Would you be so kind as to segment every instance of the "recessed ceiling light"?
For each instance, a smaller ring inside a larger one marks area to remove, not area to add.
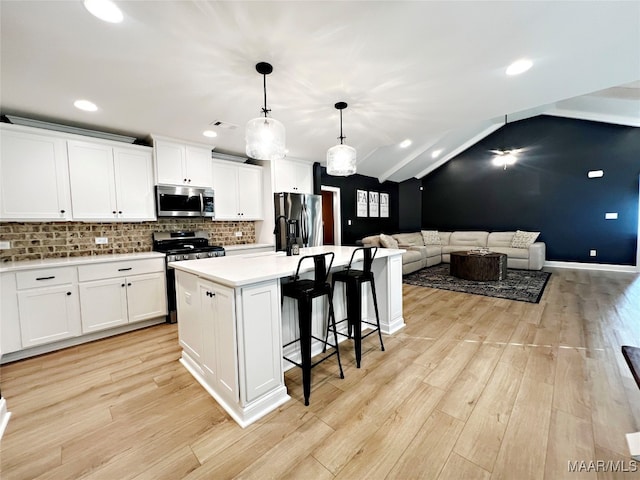
[[[519,59],[511,64],[506,70],[506,75],[517,75],[525,72],[530,69],[532,65],[532,61],[527,59]]]
[[[405,139],[399,144],[400,148],[405,148],[409,147],[412,143],[413,142],[409,139]]]
[[[588,172],[588,178],[598,178],[603,177],[604,173],[603,170],[593,170]]]
[[[77,100],[74,102],[74,106],[79,109],[85,111],[93,112],[98,110],[98,109],[97,105],[90,101],[81,99],[83,100]]]
[[[206,137],[213,138],[217,137],[217,132],[216,132],[212,130],[207,130],[203,132],[203,135]]]
[[[84,6],[89,12],[98,18],[106,22],[113,23],[119,23],[123,21],[123,15],[121,10],[110,0],[84,0]]]
[[[436,158],[442,153],[442,149],[436,149],[438,150],[434,150],[431,155],[433,157],[431,158]]]

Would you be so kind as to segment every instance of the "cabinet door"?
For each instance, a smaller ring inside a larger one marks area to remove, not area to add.
[[[311,165],[302,162],[287,160],[281,160],[275,163],[274,173],[275,177],[274,181],[275,187],[274,192],[312,193],[312,169]]]
[[[127,295],[128,315],[129,323],[167,315],[167,304],[166,297],[165,276],[164,271],[150,274],[133,276],[127,277]]]
[[[199,366],[202,364],[203,332],[201,320],[203,316],[201,312],[204,307],[201,303],[200,287],[196,276],[175,270],[176,280],[176,298],[179,317],[178,325],[179,341],[185,353]],[[210,298],[205,295],[204,299]]]
[[[238,368],[237,347],[234,300],[234,290],[216,285],[213,291],[214,295],[216,332],[217,368],[217,377],[218,391],[232,402],[238,402],[239,397],[238,384]]]
[[[135,149],[127,149],[117,147],[113,149],[114,172],[116,195],[116,202],[118,209],[118,218],[124,220],[134,220],[139,221],[156,219],[155,211],[152,154],[150,149],[147,151]]]
[[[294,185],[293,185],[295,193],[304,193],[311,194],[313,189],[312,182],[312,166],[308,164],[300,163],[296,162],[292,162],[293,166],[294,176]]]
[[[80,293],[80,303],[82,311],[82,329],[83,333],[87,333],[106,329],[126,324],[128,322],[127,317],[127,310],[126,279],[123,277],[96,281],[80,283],[79,287]]]
[[[262,184],[262,171],[260,167],[256,167],[240,166],[238,173],[238,185],[242,187],[242,192],[238,193],[238,200],[239,210],[242,220],[259,220],[263,218],[262,199],[263,193]]]
[[[16,131],[10,131],[3,128],[0,133],[0,220],[22,220],[30,221],[41,220],[69,220],[71,216],[71,208],[69,192],[67,154],[65,139]]]
[[[202,346],[201,355],[203,372],[208,382],[212,385],[217,386],[217,362],[216,319],[214,288],[212,283],[202,281],[199,285],[199,295],[201,307],[199,322],[201,326]]]
[[[235,220],[240,219],[238,201],[238,166],[231,163],[213,162],[213,184],[215,195],[215,220]]]
[[[212,164],[211,149],[210,149],[188,145],[186,147],[186,170],[187,184],[193,186],[208,187],[212,187]]]
[[[184,145],[179,143],[169,142],[162,140],[154,140],[154,148],[156,168],[156,179],[158,184],[167,184],[180,185],[187,184],[185,161],[186,150]]]
[[[24,290],[18,292],[18,308],[19,312],[22,344],[23,348],[44,344],[80,335],[80,312],[77,287],[70,285],[62,285],[52,287]]]
[[[116,218],[118,213],[116,202],[116,197],[113,164],[113,150],[111,146],[88,142],[68,141],[69,169],[73,216],[73,220],[112,220]]]

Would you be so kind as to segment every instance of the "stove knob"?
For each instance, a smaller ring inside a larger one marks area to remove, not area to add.
[[[214,257],[215,256],[215,252],[211,251],[212,252],[208,252],[208,256],[210,257]]]
[[[168,255],[167,258],[167,262],[173,262],[175,260],[175,256],[173,255]]]
[[[189,259],[189,255],[185,254],[184,256],[183,254],[183,260],[187,260]]]

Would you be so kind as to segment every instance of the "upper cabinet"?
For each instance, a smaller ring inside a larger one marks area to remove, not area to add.
[[[58,221],[71,219],[71,208],[68,175],[66,140],[59,135],[48,134],[46,130],[33,129],[3,124],[0,129],[0,220],[11,221]]]
[[[299,161],[287,159],[274,161],[274,192],[283,192],[304,193],[309,194],[313,193],[312,177],[312,165]]]
[[[82,221],[121,220],[132,221],[155,220],[155,216],[153,171],[151,148],[136,146],[116,147],[98,142],[68,141],[68,149],[73,219]]]
[[[215,220],[261,220],[263,216],[262,193],[263,195],[262,167],[225,161],[212,160],[213,187],[215,196]]]
[[[211,157],[212,146],[189,144],[168,138],[153,136],[154,143],[156,184],[184,185],[191,186],[208,187],[212,186]]]

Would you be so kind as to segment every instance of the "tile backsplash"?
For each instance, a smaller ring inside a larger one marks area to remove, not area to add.
[[[152,233],[157,231],[200,230],[208,232],[210,244],[226,246],[247,243],[256,243],[255,222],[243,221],[208,221],[201,219],[161,219],[153,222],[119,223],[52,222],[0,222],[0,241],[10,241],[11,248],[0,250],[0,262],[54,258],[142,252],[152,251]],[[96,245],[95,237],[108,237],[108,245]],[[241,237],[234,236],[237,231],[243,232]]]

